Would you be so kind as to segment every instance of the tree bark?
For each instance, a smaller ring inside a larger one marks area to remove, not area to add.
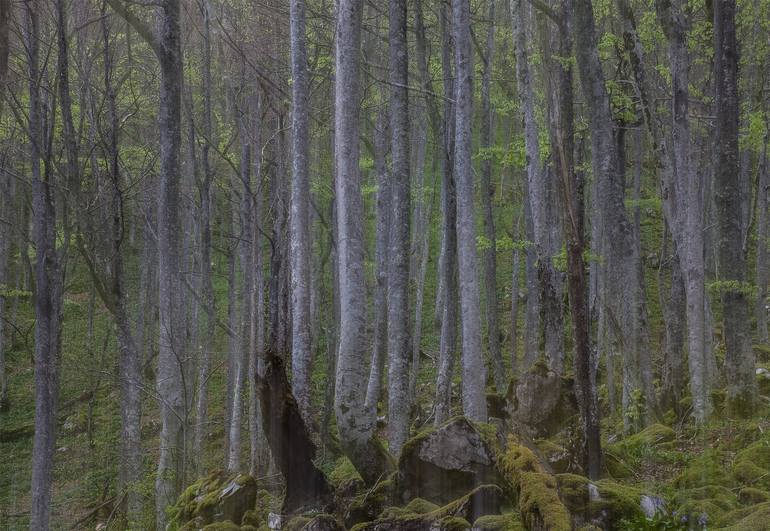
[[[337,214],[338,269],[340,289],[340,328],[335,390],[335,413],[342,447],[366,483],[370,485],[384,477],[391,468],[390,458],[374,436],[374,423],[365,409],[365,390],[367,373],[363,357],[366,344],[366,295],[364,271],[363,211],[359,163],[359,57],[361,38],[362,0],[340,0],[337,10],[335,59],[336,63],[335,92],[335,183]]]
[[[309,171],[309,135],[308,78],[305,28],[305,0],[290,0],[292,89],[292,128],[293,154],[290,229],[291,236],[290,243],[292,301],[292,389],[303,417],[307,423],[311,419],[310,385],[312,357],[311,349],[310,284]]]
[[[442,245],[439,276],[440,286],[444,286],[444,294],[442,298],[439,355],[439,365],[437,375],[434,423],[438,427],[450,417],[451,401],[451,385],[456,354],[457,332],[457,256],[456,195],[453,166],[454,162],[454,104],[447,98],[444,102],[442,137],[443,144],[441,201],[443,218],[442,229]],[[444,94],[454,94],[454,82],[451,56],[453,49],[451,30],[451,10],[447,3],[442,3],[440,14],[442,37],[442,61]]]
[[[181,313],[180,256],[178,238],[180,233],[179,212],[181,95],[183,82],[179,0],[162,0],[159,15],[159,59],[161,72],[159,110],[160,154],[160,173],[158,227],[160,333],[157,390],[160,401],[161,419],[160,450],[156,481],[156,519],[158,529],[164,529],[166,521],[166,507],[175,501],[183,485],[186,456],[185,447],[185,400],[184,377],[187,358],[184,348],[184,329]]]
[[[691,393],[693,397],[693,414],[697,422],[704,422],[711,412],[706,341],[707,332],[705,310],[706,303],[703,222],[703,200],[691,150],[692,141],[689,123],[689,73],[690,63],[686,40],[686,21],[681,2],[660,1],[656,5],[659,18],[669,43],[669,59],[672,65],[672,128],[671,139],[673,151],[671,163],[671,171],[667,171],[663,192],[664,206],[675,243],[685,286],[689,368]]]
[[[390,193],[391,206],[388,278],[388,384],[389,450],[397,457],[409,434],[409,363],[410,359],[409,338],[409,321],[410,204],[409,108],[408,101],[407,10],[405,0],[389,0],[389,73],[390,85],[391,179]]]
[[[738,135],[740,110],[739,105],[738,69],[739,55],[735,25],[736,0],[720,0],[714,3],[714,39],[715,47],[714,64],[716,128],[715,133],[716,156],[715,173],[715,197],[718,233],[718,274],[723,312],[725,351],[725,371],[727,383],[727,406],[729,411],[740,416],[747,416],[752,413],[756,397],[756,383],[754,373],[754,358],[751,346],[750,324],[746,283],[747,279],[746,256],[742,245],[744,228],[749,221],[741,214],[746,192],[740,180]]]
[[[39,44],[40,40],[39,15],[42,6],[35,0],[26,0],[25,5],[25,21],[24,34],[29,70],[29,105],[28,126],[32,183],[33,235],[36,253],[34,294],[35,328],[34,374],[35,378],[35,429],[33,438],[31,495],[30,529],[48,531],[50,522],[53,464],[55,446],[61,337],[63,282],[61,265],[56,247],[55,213],[55,202],[48,163],[44,174],[41,168],[41,159],[43,155],[43,113],[40,90]]]
[[[469,0],[452,0],[456,74],[455,97],[456,102],[455,151],[454,168],[457,192],[457,231],[459,286],[462,330],[462,393],[464,414],[472,421],[487,422],[487,409],[485,393],[487,374],[482,350],[479,283],[476,275],[477,257],[474,205],[474,187],[472,167],[472,138],[473,64],[470,31],[470,9]]]
[[[504,394],[507,389],[507,380],[500,345],[497,292],[497,258],[496,235],[493,207],[494,187],[492,183],[492,161],[490,153],[481,160],[481,190],[483,213],[484,234],[487,241],[482,256],[484,272],[485,306],[487,331],[487,341],[494,383],[498,393]],[[481,122],[481,147],[488,150],[494,145],[494,113],[491,103],[491,92],[492,71],[495,48],[494,36],[495,30],[495,0],[489,0],[486,54],[483,60],[483,70],[481,86],[482,117]]]

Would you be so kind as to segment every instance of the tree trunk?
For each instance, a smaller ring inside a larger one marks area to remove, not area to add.
[[[757,204],[758,213],[757,220],[756,282],[758,289],[758,294],[755,309],[755,317],[757,324],[757,338],[760,343],[768,343],[767,309],[768,285],[768,247],[767,243],[768,237],[768,185],[768,166],[767,155],[768,141],[767,136],[764,140],[760,161],[758,167]]]
[[[408,100],[407,12],[405,0],[389,0],[389,56],[391,158],[392,171],[390,192],[391,198],[390,233],[388,277],[388,385],[389,449],[394,456],[398,456],[409,432],[409,362],[411,353],[409,347],[409,321],[410,204],[409,106]]]
[[[158,229],[159,277],[159,307],[160,327],[157,390],[160,401],[161,419],[160,450],[156,481],[156,512],[157,528],[164,529],[166,521],[166,508],[175,501],[184,483],[185,456],[185,392],[183,379],[188,357],[184,351],[184,326],[182,322],[180,298],[181,294],[179,242],[179,211],[181,94],[183,81],[180,27],[180,0],[162,0],[159,16],[160,36],[159,57],[161,74],[159,108],[160,158],[160,173]]]
[[[746,257],[742,245],[744,228],[748,222],[742,215],[745,190],[739,178],[739,101],[738,72],[739,52],[737,47],[735,18],[736,12],[736,0],[719,0],[714,5],[714,38],[715,46],[714,65],[716,132],[715,196],[718,233],[718,276],[722,303],[725,350],[725,369],[727,384],[727,404],[728,410],[741,416],[750,416],[756,397],[756,383],[754,373],[754,358],[751,346],[750,324],[746,281],[747,277]]]
[[[574,4],[575,20],[574,28],[577,62],[584,96],[588,105],[593,172],[597,182],[599,215],[603,234],[601,239],[604,249],[605,310],[608,311],[607,324],[614,342],[621,351],[627,374],[633,376],[632,388],[624,388],[624,395],[628,401],[639,393],[647,400],[647,411],[643,411],[640,419],[643,423],[651,412],[650,401],[654,401],[654,389],[643,389],[638,377],[641,373],[640,360],[643,354],[639,345],[632,343],[633,333],[633,301],[644,296],[639,290],[638,272],[633,263],[634,248],[633,229],[625,211],[623,173],[620,164],[617,133],[612,117],[609,96],[606,88],[597,46],[597,36],[592,4],[587,0],[576,0]]]
[[[196,412],[196,420],[193,451],[196,458],[198,476],[204,475],[205,469],[199,456],[202,456],[208,427],[208,383],[211,371],[211,352],[216,323],[216,312],[212,278],[212,258],[211,223],[213,200],[211,191],[214,175],[210,159],[211,146],[213,141],[212,114],[211,43],[211,7],[208,0],[203,0],[201,4],[203,19],[203,120],[204,140],[202,149],[203,181],[199,187],[200,201],[200,276],[205,324],[199,353],[198,382]]]
[[[335,102],[335,184],[337,211],[338,266],[340,289],[340,329],[335,391],[335,413],[342,447],[366,483],[372,485],[387,474],[392,465],[386,452],[374,436],[374,422],[364,408],[367,376],[363,355],[366,345],[366,293],[364,271],[363,211],[359,163],[359,57],[361,37],[362,0],[340,0],[337,8]]]
[[[311,417],[311,366],[312,362],[310,324],[310,248],[309,203],[310,184],[309,177],[309,134],[308,81],[305,27],[305,0],[292,0],[290,4],[292,87],[292,128],[293,154],[290,228],[292,307],[292,389],[303,417],[307,423]]]
[[[34,370],[35,380],[35,430],[33,435],[30,530],[48,531],[51,506],[53,463],[55,449],[62,311],[63,282],[61,266],[56,248],[55,205],[49,165],[45,165],[45,175],[41,170],[41,158],[43,154],[43,121],[40,88],[39,53],[39,15],[41,7],[36,0],[28,0],[25,5],[25,22],[24,33],[29,72],[29,116],[30,159],[32,182],[32,206],[34,219],[33,236],[36,253],[34,294],[35,330]]]
[[[559,373],[563,372],[564,361],[562,311],[558,298],[557,273],[553,265],[552,258],[554,247],[550,229],[556,220],[550,219],[549,205],[552,193],[552,172],[542,167],[540,156],[538,127],[535,115],[535,101],[529,65],[526,30],[526,4],[514,2],[518,7],[512,14],[517,80],[521,96],[524,119],[527,179],[527,199],[531,215],[537,264],[537,285],[544,339],[546,359],[550,368]],[[529,361],[533,360],[537,353],[528,350]],[[537,345],[529,344],[530,348]]]
[[[439,284],[444,286],[444,294],[442,298],[439,361],[437,376],[434,423],[437,427],[442,424],[450,417],[451,401],[451,385],[456,354],[457,330],[457,288],[456,265],[457,255],[456,194],[453,170],[454,158],[454,107],[450,99],[445,99],[444,106],[442,137],[443,144],[441,201],[443,218],[442,231],[442,246],[439,276]],[[453,49],[451,30],[451,11],[447,3],[442,3],[440,14],[442,35],[442,63],[445,94],[454,94],[451,56]]]
[[[377,221],[375,251],[376,282],[374,300],[374,335],[369,378],[365,406],[370,415],[376,415],[381,392],[384,364],[386,359],[388,338],[387,284],[388,248],[390,229],[391,204],[390,197],[390,175],[387,168],[388,116],[386,112],[380,112],[377,117],[374,133],[374,168],[377,179]]]
[[[472,166],[472,138],[473,64],[470,31],[470,9],[469,0],[453,0],[453,30],[455,46],[456,79],[455,92],[456,108],[455,153],[454,168],[457,192],[457,231],[459,286],[462,330],[462,393],[464,414],[472,421],[487,422],[487,410],[485,392],[487,373],[482,352],[479,283],[476,275],[477,259],[474,201],[474,187]]]
[[[481,192],[483,212],[484,235],[487,241],[482,256],[484,272],[485,306],[487,331],[487,341],[494,383],[498,393],[504,394],[507,389],[507,380],[501,352],[498,318],[497,285],[497,258],[496,235],[493,206],[494,187],[492,183],[492,165],[491,152],[481,160]],[[481,148],[489,150],[494,144],[494,119],[490,93],[491,87],[494,52],[495,14],[495,0],[489,0],[486,55],[483,59],[483,70],[481,88],[482,115],[481,122]]]
[[[674,239],[685,285],[689,367],[691,393],[693,397],[693,414],[697,422],[704,422],[711,412],[706,342],[707,329],[705,318],[705,281],[703,203],[699,181],[691,151],[691,138],[688,113],[689,103],[689,72],[690,64],[686,40],[686,25],[682,3],[662,1],[656,5],[660,21],[669,43],[669,59],[672,65],[672,171],[666,173],[663,192],[664,206]]]

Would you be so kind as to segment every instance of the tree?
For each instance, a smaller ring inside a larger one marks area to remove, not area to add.
[[[305,0],[291,0],[291,53],[292,75],[292,128],[293,154],[290,227],[291,233],[290,253],[291,257],[292,311],[292,389],[304,418],[307,422],[310,418],[310,375],[312,358],[310,340],[310,283],[309,172],[308,164],[309,133],[308,83],[305,25]]]
[[[462,332],[462,382],[463,411],[469,419],[480,422],[487,422],[487,412],[485,390],[487,375],[482,351],[479,283],[476,273],[477,256],[474,205],[474,188],[472,166],[472,133],[473,69],[470,30],[470,8],[468,0],[452,0],[456,74],[455,95],[456,100],[454,170],[457,194],[457,244]]]
[[[367,484],[372,484],[384,477],[391,466],[387,454],[373,434],[373,420],[364,408],[367,371],[363,362],[366,340],[365,336],[366,296],[363,266],[362,204],[359,162],[359,53],[361,38],[362,0],[340,0],[337,10],[335,59],[336,65],[335,90],[335,181],[337,220],[338,266],[340,301],[340,327],[334,403],[337,424],[343,449]]]
[[[727,383],[727,405],[732,412],[744,416],[750,414],[756,397],[753,353],[751,344],[749,310],[746,292],[746,258],[743,246],[743,234],[747,221],[743,216],[744,186],[740,181],[738,136],[740,111],[739,106],[738,68],[739,54],[736,38],[736,2],[732,0],[720,0],[714,4],[714,70],[716,127],[715,132],[716,159],[715,170],[715,197],[718,231],[718,272],[723,312],[725,347],[725,371]]]
[[[27,0],[24,7],[25,17],[24,33],[29,72],[29,98],[28,131],[30,143],[30,161],[32,181],[33,238],[36,252],[34,297],[35,317],[35,430],[33,439],[32,464],[30,530],[49,530],[54,450],[55,450],[63,294],[63,281],[62,256],[56,249],[56,218],[55,199],[50,164],[46,163],[42,170],[41,159],[50,160],[44,146],[43,117],[44,112],[41,100],[39,53],[41,36],[39,15],[41,7],[36,0]]]
[[[389,59],[391,155],[392,163],[390,191],[391,210],[389,227],[390,231],[388,281],[388,410],[390,427],[389,434],[390,452],[397,456],[408,436],[409,420],[409,329],[410,196],[409,118],[407,32],[407,8],[405,0],[389,0]]]
[[[179,230],[179,203],[181,122],[182,57],[180,27],[180,0],[162,0],[159,15],[159,41],[156,50],[160,64],[161,73],[159,106],[160,170],[158,225],[159,287],[159,313],[160,327],[157,390],[160,400],[161,419],[160,450],[156,481],[156,519],[158,528],[165,528],[166,508],[176,499],[184,482],[185,472],[185,418],[184,379],[186,359],[181,311],[180,255],[178,238]]]

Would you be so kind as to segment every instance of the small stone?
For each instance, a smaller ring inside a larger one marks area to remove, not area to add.
[[[642,510],[647,518],[654,518],[656,514],[661,514],[665,513],[666,503],[665,505],[665,500],[657,496],[642,495],[640,503]]]
[[[274,530],[278,530],[282,529],[286,519],[284,515],[282,515],[270,512],[268,515],[268,519],[267,524],[269,529]]]

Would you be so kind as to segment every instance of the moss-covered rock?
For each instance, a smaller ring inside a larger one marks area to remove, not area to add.
[[[770,530],[770,502],[764,503],[737,510],[727,513],[717,520],[715,528],[724,531],[765,531]]]
[[[552,531],[568,531],[572,529],[570,513],[560,499],[555,478],[546,472],[534,452],[511,436],[508,441],[508,445],[500,463],[501,468],[514,491],[518,500],[521,517],[526,527],[532,529],[548,529]]]
[[[478,518],[473,524],[472,531],[524,531],[524,527],[523,524],[516,513],[507,513],[500,515],[488,515]]]
[[[395,490],[398,494],[398,504],[405,503],[412,498],[419,497],[440,504],[445,504],[462,496],[479,485],[499,482],[495,462],[494,442],[469,421],[463,417],[457,417],[450,420],[439,428],[427,431],[411,439],[404,446],[399,460]]]
[[[726,459],[722,452],[716,449],[710,449],[703,452],[691,460],[684,469],[674,481],[674,486],[680,489],[686,489],[703,486],[713,485],[732,486],[732,480],[729,473],[725,473],[725,465]]]
[[[320,514],[315,516],[301,528],[301,531],[344,531],[344,528],[333,515],[325,514]]]
[[[283,529],[283,531],[300,531],[309,523],[311,519],[309,517],[300,515],[294,517],[289,520]]]
[[[738,499],[741,504],[748,505],[753,505],[770,501],[770,492],[751,487],[743,487],[738,494]]]
[[[255,480],[251,476],[243,475],[229,476],[219,470],[189,486],[180,496],[177,501],[169,510],[170,521],[180,525],[193,520],[204,525],[224,521],[241,522],[245,513],[256,505],[257,486]]]
[[[232,521],[226,520],[227,521],[213,523],[207,525],[202,528],[203,531],[240,531],[241,527],[233,523]]]
[[[514,391],[515,395],[513,417],[527,436],[545,438],[550,437],[558,433],[570,424],[577,413],[577,406],[574,390],[574,383],[572,379],[563,377],[548,368],[543,360],[539,360],[524,374],[519,378]]]
[[[585,477],[573,474],[558,474],[556,478],[561,498],[571,514],[575,515],[575,520],[590,523],[597,523],[612,530],[622,520],[631,520],[645,517],[641,502],[643,495],[642,491],[634,487],[621,484],[614,481],[605,479],[594,482]]]
[[[392,501],[395,497],[393,492],[394,486],[394,482],[391,478],[378,483],[370,490],[354,498],[348,503],[346,508],[343,512],[345,526],[349,528],[359,523],[371,521],[377,518]]]
[[[421,498],[416,498],[411,500],[404,509],[409,513],[418,514],[425,514],[438,510],[439,506],[433,503],[428,501]]]
[[[254,508],[245,512],[241,521],[241,525],[250,525],[258,529],[267,524],[268,516],[270,512],[280,509],[281,502],[266,490],[262,489],[257,492]]]
[[[733,475],[737,483],[749,486],[765,489],[770,489],[770,441],[763,439],[752,444],[736,454],[733,467]]]

